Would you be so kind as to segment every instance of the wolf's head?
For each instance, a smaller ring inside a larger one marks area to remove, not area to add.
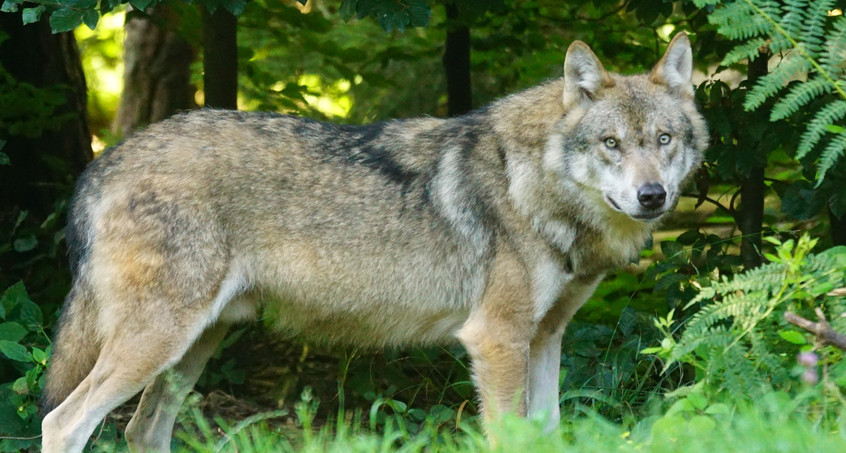
[[[681,184],[700,164],[708,140],[704,121],[694,105],[694,95],[691,83],[692,53],[688,37],[680,32],[672,41],[663,57],[647,75],[623,76],[608,73],[587,45],[578,41],[570,44],[565,60],[563,101],[566,114],[558,123],[544,153],[544,167],[556,173],[562,183],[578,189],[598,209],[620,213],[641,221],[657,220],[677,203]]]

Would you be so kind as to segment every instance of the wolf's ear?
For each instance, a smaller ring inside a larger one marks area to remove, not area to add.
[[[593,98],[601,88],[613,86],[612,80],[597,57],[587,45],[580,41],[574,41],[569,47],[565,56],[564,73],[564,82],[563,103],[567,106]]]
[[[657,84],[662,84],[679,94],[693,96],[692,79],[692,52],[689,39],[686,33],[680,31],[671,41],[664,55],[652,70],[650,76],[651,80]]]

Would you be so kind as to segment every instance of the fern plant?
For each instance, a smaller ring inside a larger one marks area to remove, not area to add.
[[[833,100],[818,108],[807,125],[795,158],[801,159],[817,147],[822,149],[817,165],[816,181],[818,186],[846,150],[846,128],[843,121],[846,116],[846,19],[834,0],[739,0],[733,1],[695,0],[696,6],[712,8],[721,3],[709,16],[709,21],[716,26],[718,32],[734,40],[743,41],[725,56],[722,64],[726,66],[757,57],[765,50],[784,57],[770,73],[760,79],[748,94],[745,104],[747,110],[755,110],[790,85],[785,95],[780,97],[773,106],[770,117],[772,122],[788,117],[801,110],[810,108],[813,101],[830,94]],[[805,74],[809,74],[806,81],[790,83]]]
[[[796,354],[800,348],[796,343],[806,343],[805,335],[792,328],[782,317],[787,310],[807,314],[820,305],[833,319],[832,326],[842,332],[846,327],[846,297],[826,295],[834,289],[846,286],[846,247],[835,247],[818,254],[810,254],[817,241],[805,235],[797,241],[789,240],[782,243],[773,238],[766,238],[777,245],[775,254],[767,254],[770,263],[735,276],[731,279],[723,278],[704,288],[686,307],[701,305],[701,309],[688,319],[682,335],[676,340],[671,330],[672,316],[656,321],[656,326],[667,334],[660,347],[650,348],[643,352],[657,354],[665,359],[665,370],[678,361],[692,365],[697,369],[697,379],[718,390],[726,390],[733,396],[755,397],[774,389],[786,390],[799,381],[792,375]],[[829,363],[839,362],[836,372],[846,379],[846,367],[840,359],[843,352],[831,347],[820,347]]]

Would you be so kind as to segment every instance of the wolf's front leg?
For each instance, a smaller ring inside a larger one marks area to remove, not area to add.
[[[458,334],[470,356],[474,381],[481,400],[481,410],[486,429],[502,412],[515,412],[520,415],[525,415],[527,406],[526,383],[528,372],[529,340],[509,333],[510,326],[500,324],[482,314],[472,316]]]
[[[591,295],[602,278],[601,276],[575,278],[566,284],[563,294],[542,319],[534,337],[531,341],[528,384],[528,415],[532,417],[545,417],[547,421],[546,429],[550,431],[557,427],[560,420],[559,395],[559,381],[562,338],[567,324],[576,312]]]
[[[481,304],[473,310],[457,335],[471,357],[473,376],[481,401],[481,410],[486,430],[490,427],[490,423],[504,412],[514,412],[520,415],[526,415],[527,403],[526,387],[528,372],[530,342],[537,324],[533,317],[529,280],[524,269],[517,260],[498,256],[491,271]]]

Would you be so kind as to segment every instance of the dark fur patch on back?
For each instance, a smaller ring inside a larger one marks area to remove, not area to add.
[[[392,153],[397,151],[401,145],[393,141],[385,133],[386,123],[378,123],[362,126],[338,125],[300,118],[296,131],[305,141],[309,142],[312,150],[324,153],[326,157],[338,160],[346,164],[364,166],[379,173],[391,182],[405,186],[419,174],[404,167],[393,157]]]

